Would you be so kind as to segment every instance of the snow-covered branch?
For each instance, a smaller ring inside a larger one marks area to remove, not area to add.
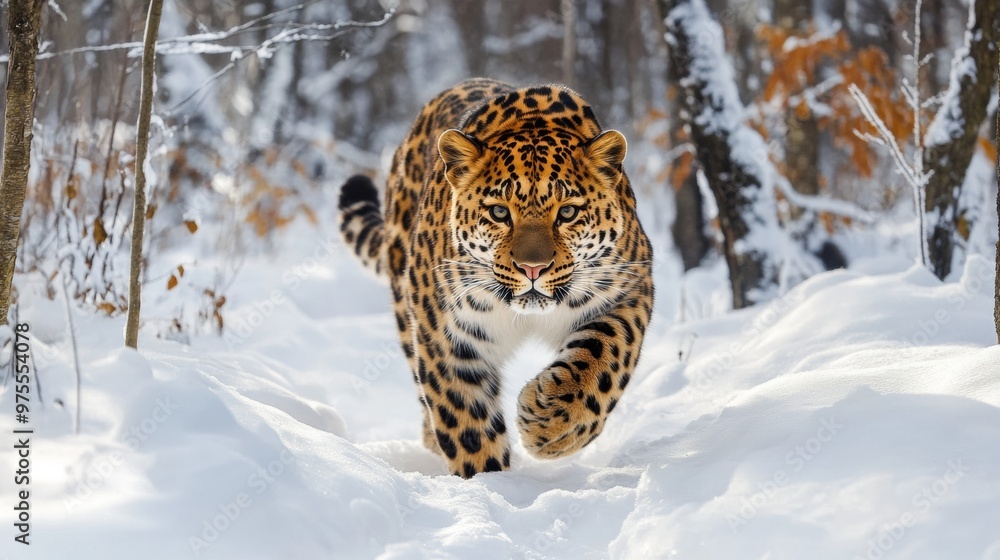
[[[363,27],[379,27],[388,22],[395,13],[389,10],[381,20],[369,22],[344,21],[331,24],[297,24],[293,27],[284,29],[272,37],[257,45],[246,47],[217,45],[212,43],[194,42],[178,47],[169,47],[161,50],[158,45],[157,51],[166,54],[221,54],[228,53],[232,56],[230,62],[214,73],[170,109],[173,112],[196,97],[213,83],[235,67],[244,57],[244,53],[251,53],[261,59],[270,58],[279,46],[291,43],[307,41],[329,41],[349,31]],[[334,30],[334,33],[325,35],[309,34],[301,34],[306,30]],[[250,29],[249,28],[235,28],[228,33]]]
[[[347,32],[359,29],[380,27],[389,22],[396,12],[390,9],[379,21],[340,21],[332,23],[267,22],[281,15],[304,8],[306,3],[276,11],[249,21],[225,31],[195,34],[159,40],[156,45],[156,55],[211,54],[228,54],[238,59],[248,52],[256,53],[263,58],[268,58],[275,47],[292,43],[310,41],[331,41]],[[108,45],[95,45],[50,52],[40,52],[35,60],[41,60],[86,53],[126,51],[129,58],[141,57],[142,42],[125,42]],[[247,33],[265,31],[271,29],[280,29],[276,35],[258,44],[224,45],[219,42]],[[0,63],[7,63],[9,56],[0,56]],[[333,31],[326,34],[309,33],[319,31]]]
[[[911,166],[899,145],[885,123],[877,113],[867,96],[853,82],[849,87],[849,92],[858,104],[859,108],[866,120],[876,131],[877,135],[855,131],[855,134],[869,142],[884,146],[887,148],[896,165],[898,172],[903,175],[909,185],[914,189],[921,189],[926,184],[927,176],[921,172],[919,174],[915,167]]]
[[[920,45],[919,17],[921,6],[921,0],[917,0],[916,9],[916,24],[917,32],[913,41],[914,51],[912,58],[914,67],[914,81],[912,86],[908,83],[904,83],[903,94],[914,111],[914,152],[912,164],[907,158],[895,138],[866,95],[854,82],[848,86],[849,93],[856,102],[864,118],[875,130],[877,134],[865,133],[855,130],[855,134],[866,141],[886,147],[898,171],[904,178],[911,189],[914,199],[914,206],[918,224],[919,252],[921,263],[926,267],[928,263],[928,250],[925,229],[924,198],[926,186],[934,171],[924,172],[924,147],[923,143],[920,110],[924,106],[919,89],[920,59],[919,55]]]
[[[483,48],[488,52],[495,55],[506,54],[522,48],[529,47],[546,40],[563,38],[564,26],[548,20],[537,20],[524,31],[510,37],[487,36],[483,41]]]
[[[784,176],[778,175],[774,185],[790,203],[804,210],[817,213],[823,212],[849,218],[855,222],[868,225],[875,222],[874,216],[868,211],[847,201],[809,195],[800,193],[794,189],[789,181]]]

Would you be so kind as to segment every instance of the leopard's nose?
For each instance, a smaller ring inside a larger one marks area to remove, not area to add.
[[[520,269],[529,279],[533,281],[538,279],[542,272],[550,267],[555,262],[551,260],[548,264],[535,265],[524,263],[514,263],[516,267]]]

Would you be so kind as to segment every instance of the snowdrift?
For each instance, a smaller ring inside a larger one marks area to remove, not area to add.
[[[939,283],[927,270],[871,263],[814,277],[768,305],[677,325],[659,316],[662,333],[649,337],[639,372],[598,440],[575,457],[548,462],[530,459],[515,441],[513,471],[482,474],[467,482],[446,474],[444,463],[421,447],[415,389],[398,348],[385,290],[366,279],[335,252],[329,261],[289,283],[275,263],[250,264],[233,299],[234,338],[196,337],[188,345],[146,337],[139,353],[120,349],[122,321],[74,314],[83,379],[80,435],[73,434],[75,397],[71,352],[61,303],[29,298],[21,317],[32,325],[32,347],[41,375],[44,408],[32,412],[31,546],[14,543],[8,508],[4,558],[262,558],[680,558],[685,559],[1000,558],[1000,347],[994,345],[991,311],[992,264],[973,255],[958,283]],[[505,391],[509,415],[521,384],[546,363],[547,352],[531,347],[510,363]],[[0,458],[5,509],[15,502],[10,482],[16,457],[6,442]],[[1,396],[0,429],[15,430],[10,382]]]

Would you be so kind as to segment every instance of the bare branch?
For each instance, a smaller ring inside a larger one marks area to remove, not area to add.
[[[72,316],[69,293],[66,281],[65,276],[61,274],[61,283],[64,299],[65,308],[74,362],[74,368],[76,376],[75,432],[78,435],[80,431],[81,421],[81,380],[82,376],[80,366],[76,337],[76,332]]]
[[[897,166],[897,170],[905,177],[909,185],[915,188],[919,184],[918,180],[895,139],[864,93],[854,84],[849,84],[849,92],[858,104],[863,116],[878,132],[881,143],[889,148],[889,152]]]
[[[58,15],[64,22],[68,21],[67,15],[63,12],[61,8],[55,0],[47,0],[47,4],[50,10],[54,13]]]
[[[135,188],[130,259],[130,271],[125,336],[125,346],[137,349],[141,302],[140,272],[142,267],[142,256],[146,209],[146,179],[144,165],[148,149],[149,130],[152,111],[155,74],[155,47],[162,11],[162,0],[150,0],[149,9],[145,25],[139,112],[137,127],[137,138],[135,162]]]
[[[232,61],[204,81],[187,96],[180,101],[167,111],[167,114],[171,114],[204,91],[209,86],[230,70],[235,67],[237,61]]]
[[[196,34],[160,40],[156,44],[156,53],[166,55],[193,54],[231,54],[237,52],[253,51],[274,44],[284,44],[302,41],[327,41],[337,38],[347,31],[359,29],[380,27],[390,21],[395,14],[395,10],[389,10],[381,20],[363,22],[350,20],[326,24],[289,22],[258,25],[275,17],[304,7],[315,2],[310,2],[277,11],[222,32]],[[85,53],[108,52],[126,50],[128,58],[140,58],[144,43],[138,41],[113,44],[81,47],[51,52],[41,52],[36,56],[36,60],[42,60]],[[216,43],[242,34],[276,28],[283,29],[275,37],[257,45],[220,45]],[[328,35],[299,35],[305,31],[331,31],[338,31]],[[0,63],[8,63],[9,55],[0,56]]]
[[[906,102],[913,109],[913,138],[914,146],[912,163],[908,161],[895,139],[864,93],[854,84],[849,85],[849,92],[857,103],[864,117],[876,130],[878,137],[854,131],[857,136],[871,142],[876,142],[887,147],[898,172],[903,175],[913,191],[915,211],[918,223],[919,251],[921,262],[924,266],[928,266],[928,247],[925,232],[925,190],[932,173],[924,173],[924,141],[921,120],[921,109],[927,105],[920,97],[920,69],[930,58],[920,59],[921,37],[921,19],[922,0],[916,0],[915,9],[914,35],[912,41],[907,33],[903,33],[904,40],[913,47],[912,54],[907,57],[913,64],[913,81],[903,78],[901,89]]]
[[[158,42],[158,46],[162,43],[187,42],[202,42],[223,40],[254,29],[259,24],[265,22],[285,14],[300,10],[309,5],[315,4],[317,0],[278,10],[261,16],[248,21],[240,25],[232,27],[228,31],[218,32],[209,32],[177,38],[169,39]]]
[[[260,58],[268,58],[273,51],[273,46],[308,40],[318,40],[323,41],[332,39],[343,32],[327,36],[300,36],[296,35],[286,36],[286,32],[282,31],[273,39],[252,47],[220,47],[219,52],[230,52],[235,55],[240,54],[244,51],[248,51]],[[239,56],[199,84],[191,93],[168,110],[166,114],[171,114],[200,94],[208,87],[235,67],[239,61],[246,57]],[[176,54],[183,51],[169,53]]]

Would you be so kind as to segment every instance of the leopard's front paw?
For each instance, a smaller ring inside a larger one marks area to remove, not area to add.
[[[529,453],[539,458],[555,458],[574,453],[595,439],[602,431],[606,415],[606,408],[595,395],[586,393],[579,383],[569,379],[561,379],[546,371],[530,382],[522,390],[519,397],[517,425],[522,437],[522,443]]]

